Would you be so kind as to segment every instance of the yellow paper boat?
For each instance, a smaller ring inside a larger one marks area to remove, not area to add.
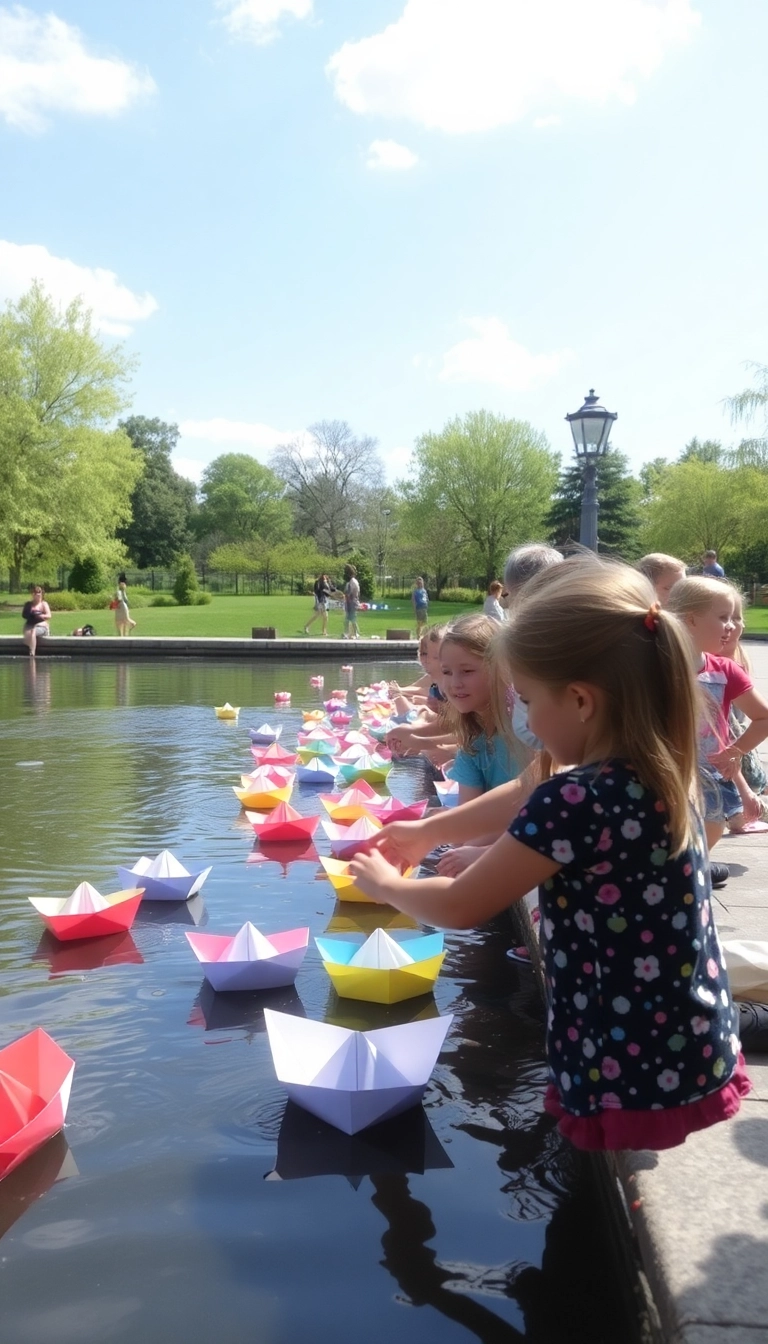
[[[240,707],[233,707],[228,702],[223,706],[215,706],[215,713],[218,719],[237,719],[240,711]]]
[[[318,710],[302,711],[302,715],[304,722],[313,722],[318,723],[325,719],[326,715],[324,710],[316,709]]]
[[[372,901],[355,883],[347,862],[330,857],[320,856],[320,862],[334,888],[337,900],[344,902],[355,902],[369,904],[379,904]],[[414,870],[410,868],[403,871],[403,875],[408,877]]]
[[[364,935],[348,935],[344,938],[319,937],[315,940],[325,968],[339,997],[357,999],[380,1004],[394,1004],[432,991],[445,956],[443,934],[402,933],[394,938],[379,928],[366,940]],[[351,958],[358,956],[374,943],[386,944],[385,952],[390,948],[397,958],[409,958],[404,965],[351,965]]]
[[[252,791],[247,788],[238,788],[233,785],[233,791],[244,808],[255,811],[270,811],[281,803],[289,802],[293,786],[293,779],[291,782],[283,786],[274,786],[265,791]]]

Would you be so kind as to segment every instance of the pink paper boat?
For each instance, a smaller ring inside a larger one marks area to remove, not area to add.
[[[370,814],[367,803],[380,801],[380,797],[369,783],[363,780],[358,784],[339,793],[319,795],[320,800],[333,822],[343,824],[350,823]]]
[[[341,710],[337,710],[330,715],[330,722],[336,726],[347,726],[352,720],[353,716],[347,712]]]
[[[339,825],[330,821],[322,820],[322,826],[329,841],[333,856],[343,861],[347,861],[355,855],[369,848],[371,840],[377,835],[382,826],[372,818],[367,816],[354,821],[350,826]]]
[[[305,841],[313,836],[318,824],[319,816],[306,817],[287,803],[281,803],[269,813],[265,814],[247,810],[246,815],[261,843],[296,841]]]
[[[348,690],[338,688],[333,690],[331,694],[333,699],[337,699],[346,702],[348,695]]]
[[[75,1063],[42,1028],[37,1028],[0,1051],[0,1177],[5,1176],[64,1126]]]
[[[351,730],[340,737],[339,742],[342,749],[355,745],[361,745],[365,747],[369,750],[374,750],[377,746],[376,740],[368,731],[355,730]]]
[[[310,686],[315,687],[324,687],[324,677],[321,675],[316,675],[309,678],[309,682]]]
[[[324,702],[324,708],[329,714],[335,711],[344,709],[346,702],[338,700],[332,697],[332,698]]]
[[[106,904],[99,909],[91,902],[85,902],[84,908],[70,912],[65,909],[74,898],[29,898],[30,902],[42,918],[45,925],[54,936],[61,941],[102,937],[128,931],[133,923],[144,893],[144,886],[118,892],[100,899]]]
[[[186,936],[212,988],[219,992],[230,992],[269,989],[293,984],[307,950],[309,934],[308,926],[263,936],[252,924],[245,924],[236,936],[227,936],[187,932]]]
[[[285,691],[278,691],[274,693],[274,699],[276,703],[288,703],[291,699],[291,692]]]
[[[275,742],[268,746],[260,746],[253,743],[250,748],[252,756],[258,765],[279,765],[285,767],[296,764],[298,757],[295,753],[287,750]]]
[[[341,671],[349,673],[353,672],[353,665],[341,665]]]
[[[366,812],[383,824],[394,821],[409,821],[422,819],[428,807],[428,798],[408,804],[394,797],[389,797],[380,801],[370,801],[366,807]]]

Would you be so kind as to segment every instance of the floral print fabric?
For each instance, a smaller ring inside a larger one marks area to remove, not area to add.
[[[738,1060],[737,1016],[733,1008],[722,953],[712,915],[708,863],[697,817],[696,843],[672,859],[664,805],[647,790],[631,767],[617,760],[561,773],[536,789],[509,829],[515,839],[563,866],[540,889],[542,947],[549,1005],[547,1045],[551,1073],[567,1113],[585,1117],[607,1110],[640,1110],[683,1106],[717,1090],[729,1080]]]

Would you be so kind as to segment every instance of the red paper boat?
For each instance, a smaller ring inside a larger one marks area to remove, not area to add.
[[[105,897],[107,908],[79,913],[64,914],[59,912],[66,902],[60,898],[28,898],[41,917],[45,925],[55,937],[61,941],[101,937],[128,931],[133,923],[142,899],[144,887],[121,891]]]
[[[280,764],[284,766],[297,764],[298,758],[295,753],[288,751],[277,743],[273,743],[268,746],[251,745],[250,750],[255,761],[260,765]]]
[[[365,809],[370,815],[383,824],[394,821],[408,821],[422,819],[428,807],[428,798],[408,804],[394,797],[388,797],[384,799],[373,801],[367,804]]]
[[[282,803],[267,814],[247,810],[246,814],[262,844],[272,842],[305,841],[313,836],[318,824],[319,816],[306,817],[287,803]]]
[[[0,1178],[6,1175],[63,1127],[67,1109],[75,1063],[42,1028],[38,1028],[0,1051]]]

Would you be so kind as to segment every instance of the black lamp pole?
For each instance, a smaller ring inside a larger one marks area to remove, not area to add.
[[[612,427],[617,415],[600,406],[593,388],[591,389],[580,410],[565,417],[571,426],[577,458],[582,468],[583,476],[583,485],[580,532],[580,544],[596,553],[598,546],[598,500],[596,479],[597,459],[606,453]]]

